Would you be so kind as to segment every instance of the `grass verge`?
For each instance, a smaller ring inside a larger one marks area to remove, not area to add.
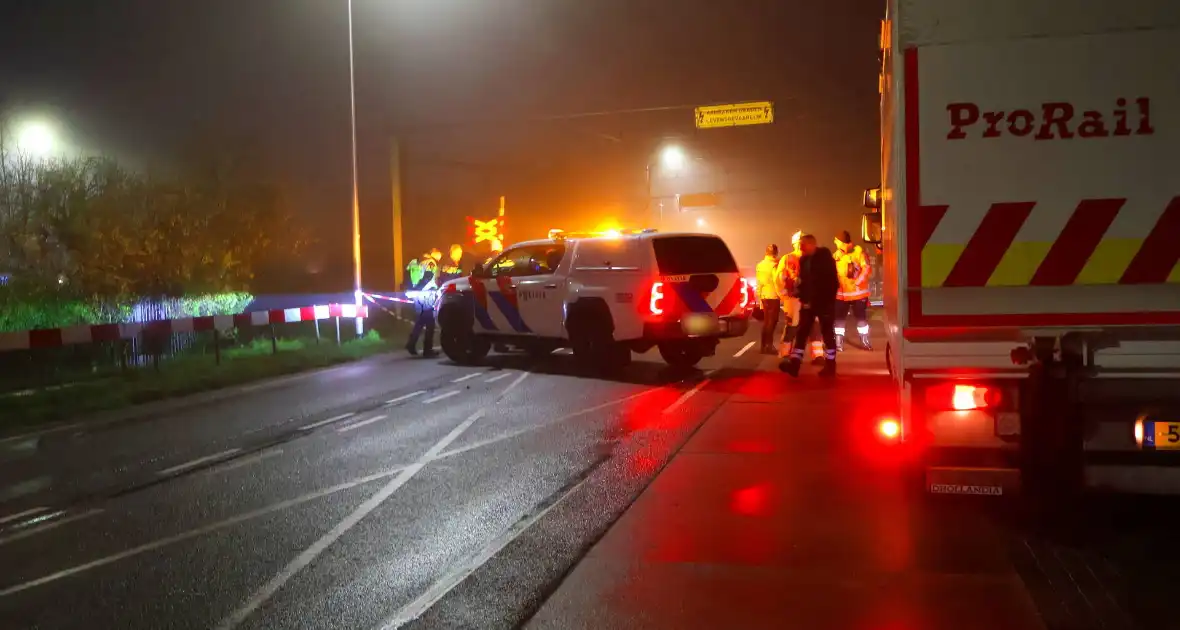
[[[212,355],[181,356],[161,362],[159,371],[148,368],[133,370],[122,376],[75,384],[67,388],[45,388],[25,395],[0,398],[0,432],[70,418],[89,413],[112,410],[153,401],[239,385],[268,378],[316,369],[361,359],[400,348],[404,341],[404,335],[392,335],[384,339],[373,330],[366,336],[345,342],[339,346],[327,341],[317,345],[313,340],[291,339],[278,341],[278,352],[273,354],[270,340],[258,340],[245,346],[223,350],[220,366],[216,364]]]

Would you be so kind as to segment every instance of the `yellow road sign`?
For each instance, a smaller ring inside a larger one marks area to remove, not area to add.
[[[769,101],[697,107],[695,111],[696,128],[701,129],[774,123],[773,103]]]

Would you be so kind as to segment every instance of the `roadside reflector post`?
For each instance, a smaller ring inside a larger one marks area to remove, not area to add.
[[[221,365],[221,360],[220,346],[221,344],[220,331],[214,326],[213,333],[213,340],[215,361],[215,365]]]
[[[272,354],[277,354],[278,351],[277,346],[277,341],[276,332],[274,324],[269,324],[269,330],[270,338],[272,345]]]
[[[335,317],[336,338],[336,342],[339,347],[341,344],[340,318],[339,316]]]
[[[319,319],[313,319],[314,327],[315,332],[316,344],[319,345],[321,338],[321,334],[319,324]]]

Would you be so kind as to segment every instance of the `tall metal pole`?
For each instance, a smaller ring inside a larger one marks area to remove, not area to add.
[[[357,142],[356,103],[354,46],[353,35],[353,21],[352,0],[347,0],[350,94],[351,140],[352,162],[352,222],[353,244],[354,280],[354,297],[357,310],[357,316],[355,322],[357,336],[363,335],[363,320],[360,316],[360,311],[362,304],[362,277],[359,197],[358,155]]]
[[[402,172],[400,145],[398,139],[394,138],[391,143],[390,170],[392,204],[394,272],[395,276],[394,281],[395,290],[400,291],[411,287],[402,287],[405,268],[403,244],[403,217]],[[398,317],[400,318],[402,308],[397,308]]]

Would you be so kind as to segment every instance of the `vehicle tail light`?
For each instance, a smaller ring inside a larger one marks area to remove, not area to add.
[[[445,284],[442,293],[447,294],[455,293],[459,292],[458,286],[455,284]]]
[[[664,283],[657,281],[652,284],[649,301],[649,310],[652,315],[660,316],[664,313],[663,303],[664,299]]]
[[[934,410],[944,410],[967,411],[993,409],[999,406],[1001,398],[1000,390],[996,387],[963,383],[948,383],[928,388],[925,393],[925,401],[927,408]]]
[[[879,420],[877,426],[878,435],[885,440],[890,441],[897,440],[901,434],[901,425],[895,418],[887,417]]]

